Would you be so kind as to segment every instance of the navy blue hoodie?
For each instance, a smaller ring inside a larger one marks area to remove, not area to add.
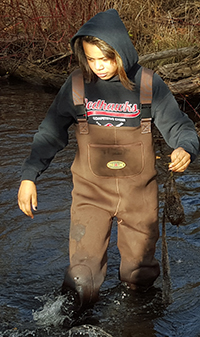
[[[116,127],[139,126],[140,120],[140,88],[141,68],[138,64],[138,55],[130,39],[125,27],[116,10],[111,9],[107,11],[99,13],[84,24],[72,39],[71,44],[72,50],[77,37],[88,35],[97,37],[106,42],[118,52],[122,59],[124,67],[128,77],[135,83],[133,91],[126,89],[119,80],[118,75],[106,81],[98,78],[96,82],[85,83],[85,100],[89,123],[98,125],[104,127]],[[72,102],[71,76],[69,76],[57,95],[46,116],[35,135],[30,156],[25,162],[22,168],[22,180],[30,180],[35,182],[38,176],[47,168],[57,152],[63,149],[68,143],[68,129],[71,124],[76,123],[76,110]],[[191,156],[193,161],[198,153],[199,145],[198,138],[192,121],[180,110],[176,101],[167,86],[157,74],[154,74],[153,81],[152,118],[154,123],[160,131],[168,145],[174,149],[180,147],[184,148]]]

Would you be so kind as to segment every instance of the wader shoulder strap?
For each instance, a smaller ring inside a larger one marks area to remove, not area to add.
[[[77,114],[77,118],[79,129],[80,134],[88,134],[89,131],[88,126],[87,116],[86,114],[84,98],[85,97],[84,86],[84,82],[82,73],[80,69],[78,69],[72,72],[72,94],[73,102],[76,108]]]
[[[141,81],[140,86],[140,100],[141,122],[141,133],[151,133],[151,119],[152,121],[151,113],[152,91],[153,71],[149,69],[142,67]],[[89,131],[87,117],[85,107],[84,99],[85,95],[84,90],[84,82],[82,73],[80,69],[76,69],[72,74],[72,96],[74,104],[77,110],[77,119],[79,126],[79,130],[81,134],[88,134]]]
[[[153,72],[151,69],[144,68],[142,67],[141,81],[140,84],[140,101],[141,121],[141,133],[150,133],[151,131],[151,119],[152,121],[151,113],[152,93]]]

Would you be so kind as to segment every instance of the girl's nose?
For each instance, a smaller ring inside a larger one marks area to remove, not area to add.
[[[104,68],[103,63],[101,60],[96,60],[95,62],[95,66],[96,70],[102,70]]]

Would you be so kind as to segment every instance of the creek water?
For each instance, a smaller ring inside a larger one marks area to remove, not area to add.
[[[29,219],[17,208],[17,194],[20,181],[20,171],[23,160],[28,156],[33,136],[56,94],[40,88],[31,87],[23,83],[0,83],[0,186],[0,304],[0,336],[4,337],[23,336],[68,336],[68,331],[63,326],[64,316],[60,309],[65,298],[61,295],[60,290],[68,260],[68,238],[70,219],[70,210],[72,185],[70,167],[74,157],[76,145],[73,129],[70,130],[70,139],[69,146],[57,155],[49,168],[38,180],[38,210],[33,220]],[[139,337],[168,336],[195,337],[200,336],[200,267],[199,263],[200,249],[200,159],[198,158],[184,174],[176,175],[176,182],[181,198],[185,213],[185,223],[178,228],[167,222],[166,227],[170,270],[171,292],[172,303],[164,304],[162,298],[162,272],[152,290],[143,294],[135,294],[120,284],[118,279],[119,255],[116,245],[117,235],[117,227],[114,221],[108,255],[108,270],[106,279],[101,289],[99,301],[95,305],[82,319],[81,324],[90,324],[100,328],[112,336],[117,337]],[[77,329],[77,333],[70,336],[104,336],[100,333],[94,334],[86,333]],[[157,246],[156,257],[161,262],[161,253],[162,241],[160,237]],[[160,183],[160,195],[164,190]]]

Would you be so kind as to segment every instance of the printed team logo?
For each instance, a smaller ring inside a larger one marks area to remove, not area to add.
[[[89,102],[87,98],[85,98],[85,105],[87,112],[87,116],[93,120],[97,125],[102,126],[111,127],[115,126],[116,127],[120,127],[124,125],[132,119],[134,119],[140,115],[140,111],[138,108],[137,104],[133,104],[128,101],[126,101],[123,103],[106,103],[106,101],[100,99],[94,102],[90,100]]]
[[[105,124],[106,127],[110,127],[115,126],[111,123],[109,123]]]
[[[124,123],[122,122],[120,123],[119,123],[115,125],[111,123],[108,123],[104,124],[104,126],[109,127],[111,127],[115,126],[116,127],[120,127],[124,125]],[[100,126],[102,126],[102,124],[97,121],[96,120],[96,124]]]
[[[122,161],[110,161],[107,163],[107,167],[110,169],[114,170],[118,170],[123,169],[126,165],[126,163]]]

